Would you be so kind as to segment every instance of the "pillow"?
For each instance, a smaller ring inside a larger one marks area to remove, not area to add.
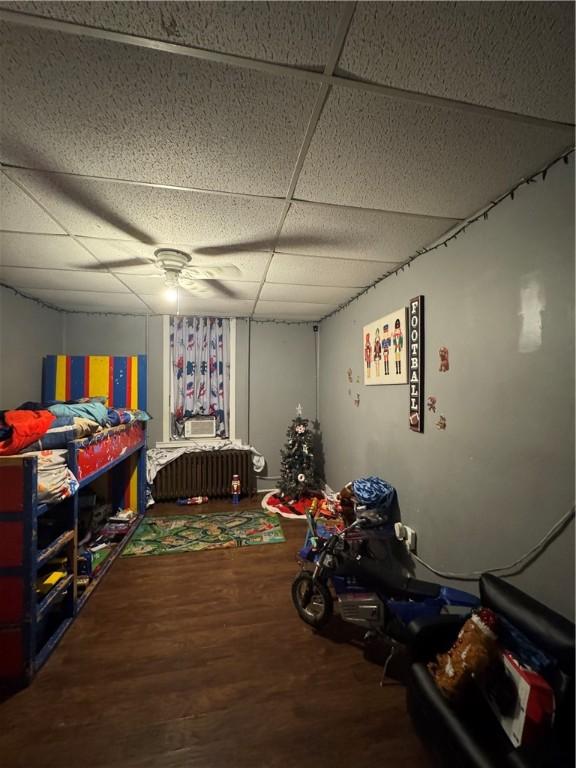
[[[472,680],[484,676],[488,668],[498,656],[496,637],[494,630],[497,621],[494,613],[489,609],[483,608],[473,614],[463,625],[453,646],[447,653],[439,654],[436,660],[428,664],[428,668],[440,691],[450,700],[456,700],[460,698]]]

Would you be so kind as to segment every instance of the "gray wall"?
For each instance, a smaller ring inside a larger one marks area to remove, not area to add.
[[[280,450],[285,441],[287,427],[295,416],[298,403],[303,406],[303,416],[315,419],[315,350],[313,324],[283,324],[252,322],[250,333],[250,386],[249,409],[250,429],[249,442],[265,455],[267,462],[266,475],[277,476],[280,470]]]
[[[154,447],[155,443],[163,440],[163,406],[164,402],[163,369],[164,353],[163,316],[153,316],[148,319],[148,346],[146,352],[148,357],[147,364],[148,378],[147,376],[148,412],[152,417],[147,426],[147,438],[149,447]]]
[[[5,409],[13,408],[28,400],[37,401],[41,400],[42,366],[42,358],[47,354],[63,354],[63,314],[46,308],[33,301],[16,295],[10,290],[0,287],[0,408]]]
[[[65,314],[65,353],[69,355],[134,355],[146,353],[146,316],[101,315],[78,313]]]
[[[358,476],[377,473],[397,487],[403,521],[417,529],[419,555],[440,570],[461,572],[505,565],[529,550],[574,503],[574,187],[572,161],[569,167],[561,164],[549,171],[546,181],[526,186],[450,244],[416,260],[411,268],[386,280],[321,325],[321,376],[320,417],[323,427],[328,483],[335,488]],[[363,372],[362,325],[407,304],[414,295],[424,294],[426,305],[426,394],[438,397],[438,413],[426,415],[424,435],[408,431],[408,386],[364,386],[354,381]],[[574,615],[574,532],[572,523],[538,560],[510,581],[569,617]],[[450,351],[450,372],[440,374],[438,348],[444,344]],[[439,413],[447,418],[446,432],[434,427]],[[348,384],[346,370],[353,368],[354,384]],[[353,405],[354,393],[360,392],[360,407]],[[420,577],[435,578],[426,571],[418,569]]]
[[[235,400],[236,408],[236,438],[240,439],[245,443],[249,444],[249,412],[248,405],[250,382],[249,350],[250,342],[250,322],[246,319],[237,319],[236,324],[236,396]]]

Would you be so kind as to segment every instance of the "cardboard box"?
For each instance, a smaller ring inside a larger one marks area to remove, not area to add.
[[[490,678],[482,688],[484,695],[514,747],[533,744],[550,729],[554,715],[554,695],[550,686],[543,677],[528,667],[524,666],[509,652],[503,651],[501,656],[502,666],[497,675]]]

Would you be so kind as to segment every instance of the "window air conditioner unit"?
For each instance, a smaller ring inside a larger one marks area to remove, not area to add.
[[[216,418],[213,416],[199,416],[188,419],[184,422],[184,437],[193,439],[198,438],[212,438],[216,437]]]

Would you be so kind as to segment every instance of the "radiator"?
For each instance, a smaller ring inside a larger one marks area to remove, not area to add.
[[[233,474],[239,474],[243,495],[252,495],[256,491],[251,451],[235,450],[218,451],[194,452],[184,454],[160,469],[154,481],[153,494],[155,500],[160,501],[192,496],[225,497],[231,495],[231,483]]]

